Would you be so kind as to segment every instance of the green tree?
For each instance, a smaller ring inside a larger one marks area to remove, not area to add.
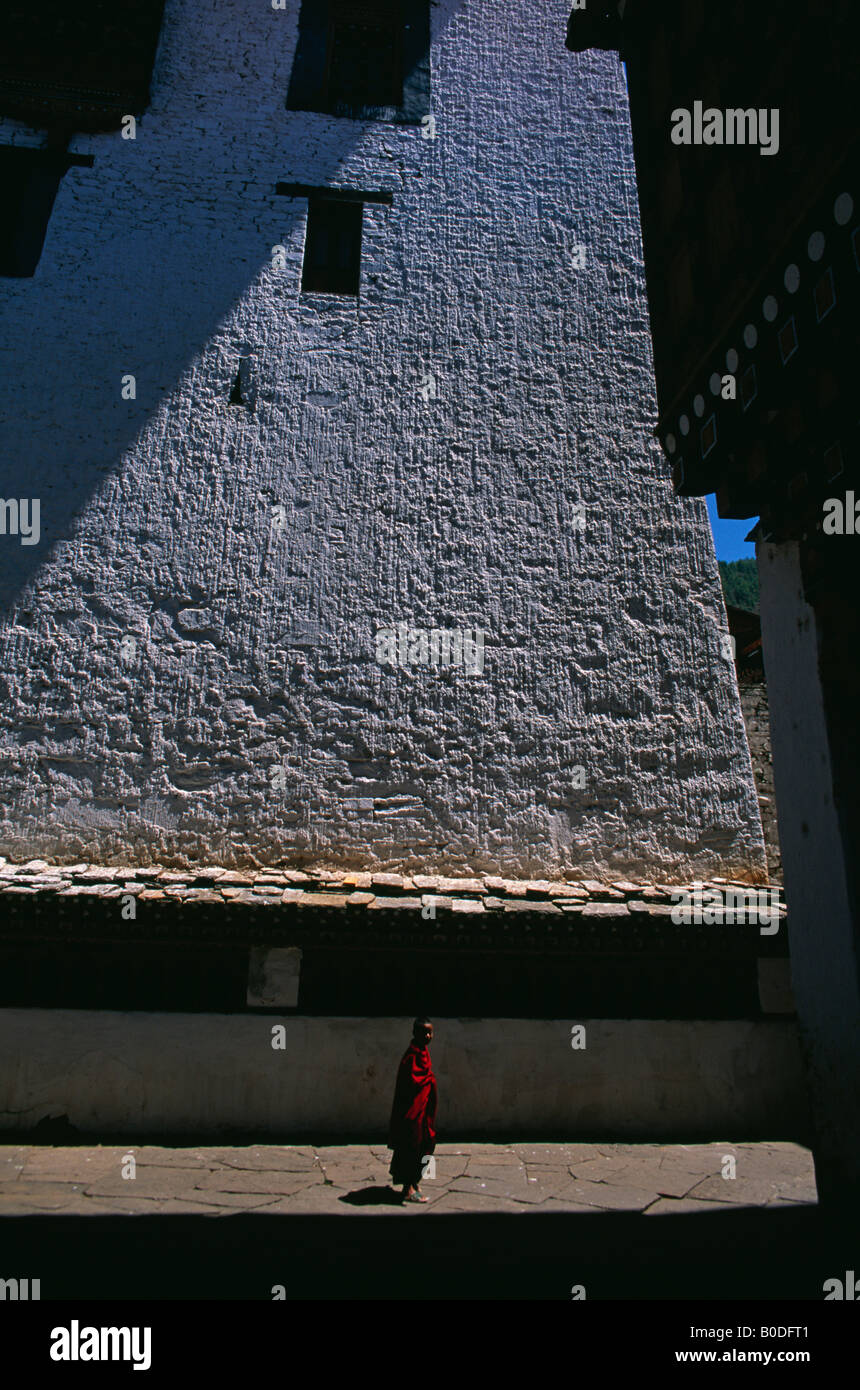
[[[750,612],[759,612],[759,586],[756,559],[750,558],[730,562],[720,561],[719,567],[725,603]]]

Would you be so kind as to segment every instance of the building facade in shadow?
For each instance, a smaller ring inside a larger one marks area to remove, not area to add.
[[[629,0],[569,15],[568,47],[579,53],[592,45],[619,50],[625,64],[635,151],[660,416],[658,431],[680,499],[715,493],[720,516],[753,520],[760,576],[762,637],[768,684],[779,830],[789,915],[793,979],[818,1124],[816,1162],[821,1196],[841,1199],[860,1179],[860,991],[858,983],[858,915],[860,636],[858,629],[857,435],[856,376],[860,250],[857,127],[852,81],[853,6],[715,4],[697,0],[655,5]]]

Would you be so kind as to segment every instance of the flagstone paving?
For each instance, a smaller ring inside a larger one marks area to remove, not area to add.
[[[466,1143],[437,1146],[434,1175],[421,1185],[428,1204],[402,1207],[387,1175],[391,1154],[383,1145],[284,1145],[173,1147],[145,1145],[52,1147],[0,1145],[0,1215],[203,1214],[222,1216],[237,1212],[371,1214],[401,1208],[405,1220],[417,1212],[635,1212],[651,1215],[696,1211],[812,1205],[818,1202],[810,1150],[791,1142],[725,1143],[702,1144]],[[129,1169],[128,1154],[135,1156],[134,1177],[123,1176]]]

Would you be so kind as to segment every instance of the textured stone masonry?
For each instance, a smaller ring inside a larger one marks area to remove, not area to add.
[[[0,904],[5,896],[57,894],[62,897],[117,898],[130,893],[142,903],[163,902],[261,906],[291,904],[310,909],[398,910],[418,915],[430,908],[473,915],[514,913],[567,914],[618,921],[632,917],[661,918],[669,916],[681,890],[691,891],[694,884],[636,883],[624,880],[604,884],[596,881],[504,879],[494,875],[459,879],[445,876],[315,870],[267,870],[243,873],[213,865],[187,871],[165,868],[81,864],[59,865],[36,858],[20,864],[0,858]],[[780,889],[717,878],[699,885],[705,890],[735,888],[762,894]],[[777,912],[781,921],[786,915],[786,908],[780,897]]]
[[[444,0],[431,4],[430,103],[436,130],[285,109],[299,28],[299,1],[221,0],[202,15],[197,0],[167,0],[148,106],[131,141],[115,133],[73,136],[70,151],[94,160],[64,175],[35,277],[2,282],[0,370],[14,400],[0,439],[0,497],[41,499],[40,544],[0,536],[0,852],[16,859],[246,865],[325,862],[391,872],[520,878],[765,877],[760,821],[733,670],[721,653],[727,623],[704,500],[676,498],[654,431],[657,413],[627,95],[617,54],[564,49],[570,0]],[[374,191],[391,199],[364,205],[360,294],[300,294],[308,199],[276,193],[278,184]],[[482,672],[379,665],[375,633],[401,621],[416,629],[484,632]],[[38,147],[43,134],[3,118],[0,143]],[[215,886],[160,878],[148,891],[180,895]],[[122,398],[123,375],[136,376],[135,399]],[[229,401],[238,371],[246,404]],[[459,903],[471,892],[438,889]]]

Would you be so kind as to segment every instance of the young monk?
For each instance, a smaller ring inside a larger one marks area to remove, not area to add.
[[[433,1153],[436,1139],[435,1123],[437,1103],[437,1085],[432,1069],[429,1047],[434,1031],[432,1022],[426,1018],[415,1018],[413,1026],[413,1038],[402,1059],[398,1071],[390,1123],[388,1145],[393,1151],[390,1173],[393,1183],[402,1186],[402,1202],[426,1203],[428,1199],[419,1192],[423,1158]]]

